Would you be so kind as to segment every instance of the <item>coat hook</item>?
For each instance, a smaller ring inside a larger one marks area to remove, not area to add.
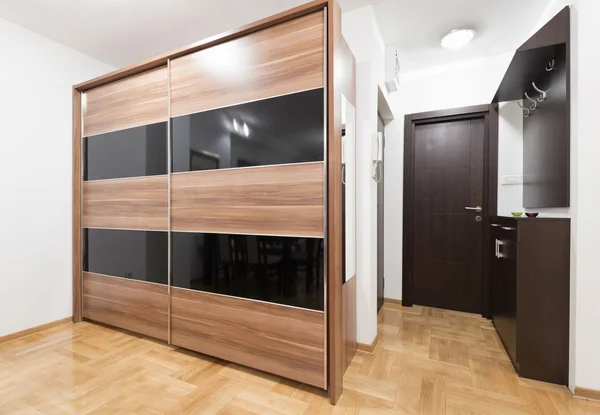
[[[532,111],[528,108],[526,108],[522,105],[521,101],[517,101],[517,105],[524,111],[523,116],[526,118],[530,116],[530,111]]]
[[[547,72],[549,72],[555,69],[555,59],[553,59],[547,64],[549,65],[545,68]]]
[[[544,91],[537,87],[535,83],[536,82],[532,82],[532,85],[535,90],[542,95],[538,98],[537,98],[539,102],[540,102],[544,101],[547,97],[547,93],[549,90]]]
[[[537,101],[533,99],[529,96],[527,92],[524,93],[525,97],[533,104],[530,106],[530,110],[533,111],[537,109]]]

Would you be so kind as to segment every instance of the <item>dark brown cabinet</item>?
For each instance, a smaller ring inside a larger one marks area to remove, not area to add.
[[[492,319],[503,343],[518,373],[523,377],[564,385],[568,384],[569,340],[570,218],[518,218],[494,217],[491,221],[492,254],[491,269],[492,297]]]

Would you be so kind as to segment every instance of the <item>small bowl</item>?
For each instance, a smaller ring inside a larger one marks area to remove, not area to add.
[[[518,217],[522,216],[523,212],[511,212],[511,213],[514,217]]]
[[[527,212],[525,213],[527,217],[534,218],[538,216],[540,214],[537,212]]]

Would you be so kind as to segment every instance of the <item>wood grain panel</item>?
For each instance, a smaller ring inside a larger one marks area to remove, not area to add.
[[[296,7],[256,21],[238,28],[215,35],[171,51],[94,78],[76,85],[75,88],[79,91],[85,91],[141,73],[158,67],[167,65],[169,59],[175,59],[197,51],[209,48],[285,22],[310,14],[323,9],[328,4],[328,0],[314,0]]]
[[[84,137],[160,122],[168,120],[168,90],[167,69],[163,67],[137,75],[87,91],[84,95],[83,117],[84,121]]]
[[[172,115],[177,116],[290,93],[324,86],[324,13],[320,11],[249,35],[235,40],[176,59],[171,62],[171,93]]]
[[[83,277],[83,316],[88,319],[117,327],[166,341],[168,336],[168,287],[163,285],[84,272]]]
[[[344,372],[347,369],[356,353],[357,349],[357,297],[357,280],[356,276],[354,276],[344,284],[342,288],[343,318],[343,333],[342,335],[344,343]]]
[[[215,233],[240,233],[318,237],[323,237],[324,221],[324,167],[322,162],[225,170],[202,171],[176,174],[172,174],[171,198],[172,229],[178,231],[189,231]]]
[[[82,241],[81,228],[82,206],[81,202],[82,172],[81,148],[82,144],[81,129],[81,93],[73,88],[72,93],[72,189],[73,198],[72,201],[73,205],[72,212],[72,286],[73,322],[76,323],[82,321],[82,288],[81,284],[82,274]]]
[[[152,176],[150,177],[130,178],[114,180],[108,180],[88,181],[83,184],[83,227],[147,230],[168,230],[168,176]]]
[[[315,386],[324,388],[324,313],[319,311],[307,310],[175,288],[172,288],[171,311],[172,311],[171,338],[172,344],[295,380]]]

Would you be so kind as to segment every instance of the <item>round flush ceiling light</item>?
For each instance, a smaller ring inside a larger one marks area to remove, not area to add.
[[[472,40],[475,34],[475,31],[470,29],[457,29],[453,30],[442,38],[441,43],[442,47],[449,49],[460,49]]]

